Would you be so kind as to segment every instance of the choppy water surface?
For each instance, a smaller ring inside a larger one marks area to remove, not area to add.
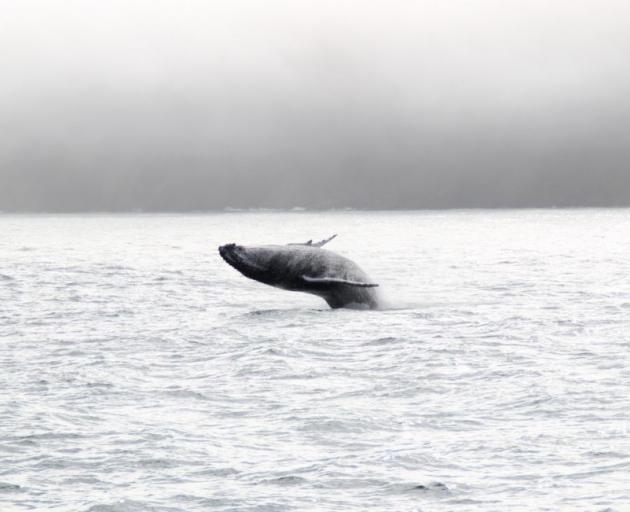
[[[139,511],[423,510],[428,511],[630,510],[630,210],[585,210],[581,211],[531,211],[223,213],[196,215],[0,216],[0,510]],[[357,261],[382,287],[388,306],[382,311],[331,310],[317,297],[276,290],[246,279],[220,260],[215,247],[225,242],[296,242],[335,234],[340,236],[328,247]]]

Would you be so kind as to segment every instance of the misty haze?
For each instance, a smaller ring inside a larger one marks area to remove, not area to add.
[[[186,2],[15,2],[3,11],[0,23],[3,75],[0,85],[0,211],[200,210],[230,207],[389,208],[606,206],[630,206],[630,66],[630,8],[626,2],[460,1],[450,2]]]

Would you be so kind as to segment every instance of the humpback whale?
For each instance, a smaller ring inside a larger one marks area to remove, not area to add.
[[[351,307],[378,308],[378,298],[374,289],[379,284],[372,283],[364,271],[354,262],[322,247],[337,236],[336,235],[316,243],[312,241],[282,245],[244,246],[231,243],[219,247],[219,253],[226,262],[247,277],[265,284],[286,290],[304,292],[322,297],[331,308]]]

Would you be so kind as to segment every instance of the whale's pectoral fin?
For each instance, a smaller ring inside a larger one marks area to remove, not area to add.
[[[337,235],[336,234],[327,239],[322,240],[319,242],[315,243],[314,244],[312,239],[306,242],[302,243],[290,243],[287,245],[302,245],[314,247],[321,247],[329,242],[334,239]]]
[[[302,275],[302,280],[309,284],[325,286],[330,285],[343,285],[357,287],[377,287],[380,285],[373,283],[364,283],[345,279],[330,277],[313,277]]]
[[[314,244],[311,244],[315,247],[321,247],[323,246],[338,236],[335,234],[333,235],[327,239],[321,240],[321,241]]]

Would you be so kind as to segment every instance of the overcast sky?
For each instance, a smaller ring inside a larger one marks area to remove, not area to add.
[[[630,1],[593,0],[277,1],[0,0],[0,210],[70,211],[87,210],[178,210],[232,207],[340,207],[385,208],[630,205]]]

